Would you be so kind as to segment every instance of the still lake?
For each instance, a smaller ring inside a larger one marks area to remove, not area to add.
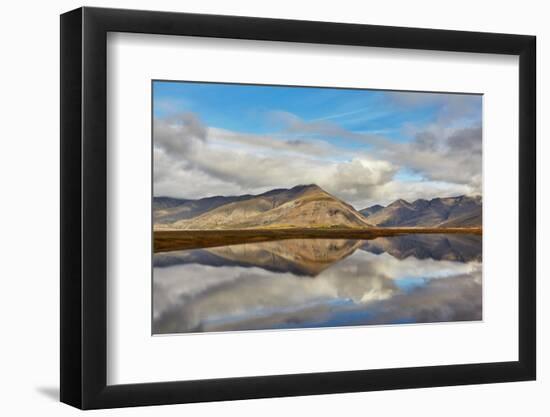
[[[482,320],[482,237],[477,235],[441,234],[382,237],[370,240],[326,239],[294,239],[157,253],[153,257],[153,334],[162,334],[345,326],[383,324],[421,323]]]

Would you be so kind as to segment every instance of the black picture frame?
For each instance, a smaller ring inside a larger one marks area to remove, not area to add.
[[[61,15],[61,310],[61,379],[61,401],[82,409],[89,409],[289,396],[533,380],[536,376],[536,59],[536,40],[533,36],[272,19],[83,7]],[[107,366],[107,179],[106,42],[108,32],[120,32],[276,41],[500,54],[519,56],[519,290],[519,361],[504,362],[265,376],[118,385],[106,384]]]

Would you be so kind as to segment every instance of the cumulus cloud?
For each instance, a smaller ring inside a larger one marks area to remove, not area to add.
[[[162,148],[171,154],[178,155],[186,155],[197,140],[205,142],[207,130],[196,115],[192,113],[182,113],[177,115],[166,118],[160,123],[154,123],[153,132],[155,142],[155,146]]]
[[[392,149],[381,150],[382,155],[386,154],[394,163],[405,166],[414,171],[421,174],[427,179],[433,181],[446,182],[469,187],[472,192],[480,193],[482,157],[482,127],[473,127],[450,129],[443,129],[433,125],[416,133],[413,142],[402,144]]]
[[[412,141],[403,143],[392,141],[380,135],[364,134],[348,131],[327,120],[305,122],[294,116],[281,111],[277,113],[278,119],[286,123],[287,132],[339,137],[370,146],[365,151],[370,157],[419,174],[422,180],[412,184],[386,181],[389,186],[383,190],[379,188],[371,189],[370,197],[388,195],[393,192],[400,191],[407,193],[414,188],[419,194],[418,198],[434,197],[434,192],[443,191],[448,196],[456,193],[467,194],[481,194],[481,171],[482,129],[477,125],[465,127],[461,126],[454,126],[447,121],[448,116],[457,119],[472,117],[472,97],[477,100],[479,96],[464,96],[458,95],[444,96],[437,94],[400,94],[394,93],[395,100],[404,100],[403,106],[410,106],[419,102],[445,102],[437,122],[424,126],[406,126],[407,133],[414,137]],[[404,198],[399,193],[392,198]]]
[[[372,146],[365,151],[379,159],[393,163],[400,167],[405,167],[424,175],[426,180],[443,181],[453,182],[465,185],[471,183],[473,178],[481,175],[481,162],[482,132],[480,126],[468,127],[453,127],[445,123],[436,123],[420,127],[408,126],[408,133],[414,136],[414,141],[402,143],[392,141],[380,135],[365,134],[350,132],[327,120],[307,122],[300,120],[297,116],[282,112],[276,112],[278,119],[286,123],[285,130],[294,133],[312,134],[323,136],[336,136]],[[402,100],[412,101],[421,100],[443,100],[440,95],[428,94],[426,98],[423,94],[394,94]],[[447,106],[471,109],[472,106],[465,106],[463,96],[457,95],[444,101],[461,103]],[[457,117],[462,110],[453,110]]]
[[[257,194],[276,188],[315,183],[359,209],[375,203],[386,204],[398,198],[408,199],[441,197],[464,194],[477,194],[481,192],[481,126],[454,127],[444,123],[435,123],[422,127],[408,126],[408,132],[414,139],[408,142],[395,142],[381,135],[356,133],[345,129],[329,120],[305,121],[289,112],[270,112],[270,116],[277,129],[273,134],[260,135],[231,131],[204,125],[196,114],[187,113],[154,119],[154,194],[185,198],[200,198],[216,195]],[[396,175],[405,172],[412,173],[417,177],[413,180]],[[335,144],[334,138],[355,145],[342,147]],[[461,102],[457,98],[457,104],[448,106],[459,108]]]
[[[391,181],[399,168],[390,162],[372,158],[366,153],[357,153],[339,149],[322,140],[309,140],[305,141],[236,133],[202,126],[196,117],[187,114],[170,120],[156,119],[154,129],[154,194],[188,198],[199,198],[211,195],[223,195],[265,192],[269,189],[315,183],[337,196],[352,203],[361,204],[377,188]]]

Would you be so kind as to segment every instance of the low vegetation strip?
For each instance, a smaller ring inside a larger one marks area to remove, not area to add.
[[[359,228],[355,229],[345,228],[318,228],[257,229],[235,230],[154,230],[154,252],[161,252],[222,246],[246,243],[252,243],[288,239],[355,239],[370,240],[380,237],[385,237],[408,234],[445,234],[453,233],[482,235],[482,227],[440,227],[436,228],[422,227],[387,227],[383,228]]]

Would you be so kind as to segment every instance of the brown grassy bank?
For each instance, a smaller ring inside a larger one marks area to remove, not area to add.
[[[415,227],[385,227],[387,228],[349,229],[339,229],[335,228],[327,229],[300,229],[296,228],[288,229],[257,229],[235,230],[158,230],[154,231],[154,252],[160,252],[221,246],[236,244],[288,239],[357,239],[368,240],[380,237],[385,237],[408,234],[440,234],[449,233],[482,235],[482,227],[453,227],[437,228]]]

